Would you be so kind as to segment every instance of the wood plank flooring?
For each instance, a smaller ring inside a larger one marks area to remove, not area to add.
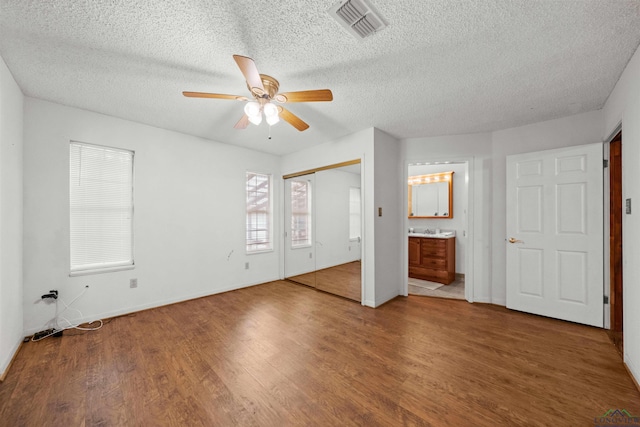
[[[292,283],[279,281],[115,318],[96,332],[66,331],[63,337],[24,344],[0,390],[0,426],[296,426],[378,425],[471,426],[594,426],[594,419],[610,409],[623,409],[640,416],[640,396],[604,330],[506,310],[501,307],[417,296],[400,297],[374,310],[353,302]]]

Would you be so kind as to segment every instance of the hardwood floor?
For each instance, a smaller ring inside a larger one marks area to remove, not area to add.
[[[115,318],[96,332],[66,331],[63,337],[24,344],[5,381],[0,384],[0,426],[144,426],[151,425],[202,426],[365,425],[495,426],[500,425],[557,426],[594,426],[594,419],[610,409],[625,409],[635,416],[640,415],[640,396],[604,330],[507,310],[496,306],[421,297],[400,297],[376,309],[298,285],[279,281]]]

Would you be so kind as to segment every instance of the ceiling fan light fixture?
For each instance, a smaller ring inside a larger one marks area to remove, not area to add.
[[[280,120],[278,115],[276,114],[277,115],[267,116],[266,118],[266,122],[271,126],[277,124],[279,121]]]
[[[251,118],[254,117],[259,117],[261,116],[260,111],[260,105],[258,102],[252,101],[253,102],[249,102],[245,105],[244,110],[245,114]]]
[[[266,103],[263,108],[264,113],[267,118],[275,116],[277,117],[278,113],[278,109],[275,105],[270,103]]]
[[[249,120],[250,122],[255,125],[259,125],[262,121],[262,116],[263,115],[259,114],[255,116],[249,116],[248,114]]]

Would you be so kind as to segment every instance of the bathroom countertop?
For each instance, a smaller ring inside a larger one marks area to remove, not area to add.
[[[441,238],[439,239],[445,238],[443,239],[455,238],[455,232],[442,232],[440,233],[431,234],[423,233],[408,233],[409,238],[410,237],[432,238]]]

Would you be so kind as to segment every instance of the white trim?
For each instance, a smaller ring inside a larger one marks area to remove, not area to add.
[[[246,255],[251,256],[249,255],[254,255],[268,253],[275,252],[275,248],[274,250],[273,247],[269,249],[263,249],[251,251],[247,251],[246,254]]]
[[[611,284],[610,279],[610,203],[611,184],[610,179],[610,163],[607,168],[603,167],[603,256],[603,295],[607,297],[610,302],[610,288]],[[611,329],[610,320],[611,306],[609,302],[605,304],[603,300],[603,329]],[[603,148],[602,157],[609,162],[610,146],[610,141],[603,143]]]
[[[127,270],[131,270],[135,269],[135,264],[129,264],[131,265],[114,266],[112,267],[98,268],[82,270],[74,270],[69,273],[69,277],[89,275],[114,272]]]
[[[7,357],[0,366],[0,378],[5,378],[7,374],[10,367],[12,361],[15,357],[22,343],[22,339],[16,343],[11,350],[7,353]],[[34,333],[36,332],[38,331],[34,331]]]

